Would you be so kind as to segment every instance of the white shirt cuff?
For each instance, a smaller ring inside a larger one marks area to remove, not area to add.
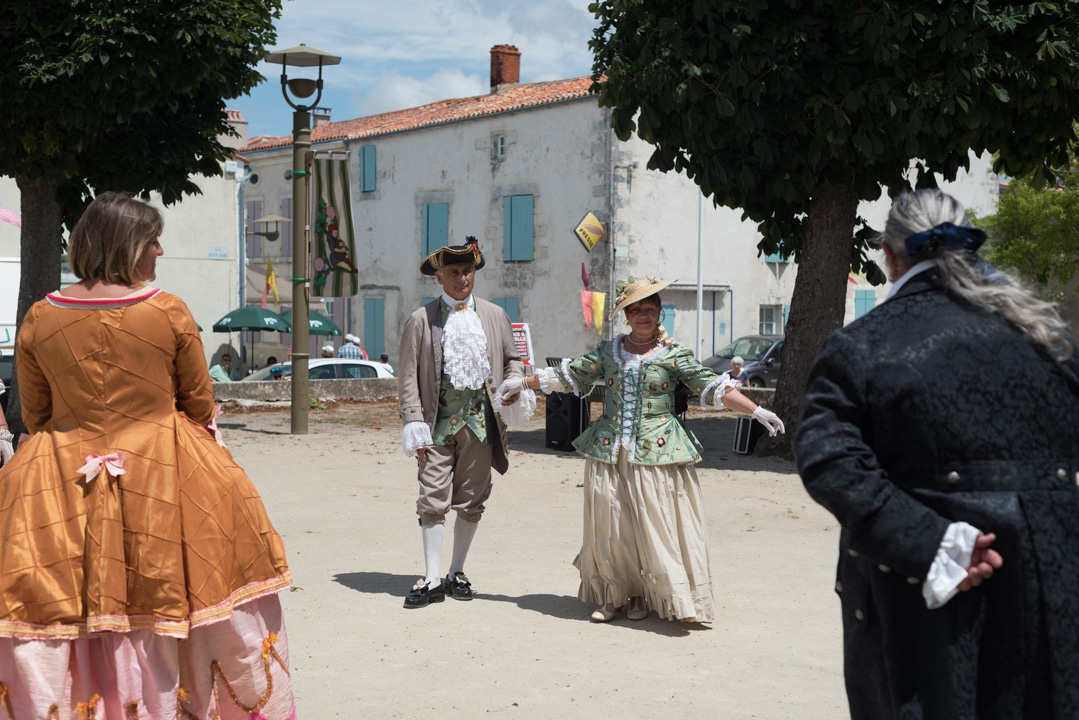
[[[430,427],[424,421],[412,421],[405,424],[403,429],[401,450],[407,456],[413,456],[418,449],[424,448],[433,444]]]
[[[553,392],[565,392],[565,388],[554,369],[549,367],[539,368],[538,375],[541,391],[545,394],[549,394]]]
[[[938,549],[923,586],[923,596],[929,609],[939,609],[958,593],[958,586],[967,576],[976,539],[981,531],[965,522],[957,522],[949,525]]]

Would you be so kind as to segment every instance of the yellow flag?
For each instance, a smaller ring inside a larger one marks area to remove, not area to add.
[[[271,258],[267,258],[267,267],[266,280],[267,286],[272,292],[274,300],[274,309],[276,312],[279,304],[279,295],[277,287],[276,279]]]
[[[593,317],[598,334],[602,335],[602,330],[604,318],[605,297],[605,293],[599,292],[592,292]]]

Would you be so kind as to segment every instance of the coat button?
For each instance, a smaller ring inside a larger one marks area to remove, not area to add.
[[[859,553],[855,550],[853,548],[849,548],[847,551],[850,557],[858,557]]]
[[[841,593],[843,590],[843,586],[841,582],[837,580],[835,588],[837,593]]]
[[[1059,468],[1057,471],[1057,478],[1062,481],[1065,481],[1067,478],[1067,471],[1063,468]]]
[[[947,474],[946,478],[949,483],[954,484],[959,482],[960,478],[959,473],[955,471],[952,471]]]
[[[920,579],[916,577],[908,577],[907,580],[908,583],[914,585],[921,583]]]
[[[858,608],[855,612],[855,616],[857,620],[862,621],[866,618],[863,611],[859,609]]]
[[[882,573],[887,573],[891,571],[891,568],[885,564],[880,564],[879,563],[878,568]]]

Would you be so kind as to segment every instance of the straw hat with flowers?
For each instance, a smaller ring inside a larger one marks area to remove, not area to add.
[[[626,307],[643,299],[656,294],[675,281],[648,277],[637,279],[631,277],[626,280],[616,282],[616,292],[615,305],[609,317],[613,317]]]

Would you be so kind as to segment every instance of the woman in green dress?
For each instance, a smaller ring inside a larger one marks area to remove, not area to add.
[[[785,431],[782,421],[773,413],[758,406],[738,391],[735,382],[718,376],[697,361],[690,350],[672,341],[659,322],[661,303],[659,291],[670,283],[652,278],[620,282],[612,317],[624,309],[629,332],[601,343],[594,351],[523,379],[525,389],[583,394],[598,380],[606,384],[604,415],[577,438],[573,446],[585,457],[583,545],[575,563],[582,575],[578,598],[598,605],[591,618],[599,623],[611,620],[623,605],[630,620],[643,619],[651,607],[661,618],[710,623],[714,616],[702,498],[694,464],[701,460],[699,441],[677,421],[674,412],[674,389],[680,380],[701,398],[701,405],[723,406],[752,415],[773,434]],[[512,396],[520,386],[500,388],[500,395]]]

